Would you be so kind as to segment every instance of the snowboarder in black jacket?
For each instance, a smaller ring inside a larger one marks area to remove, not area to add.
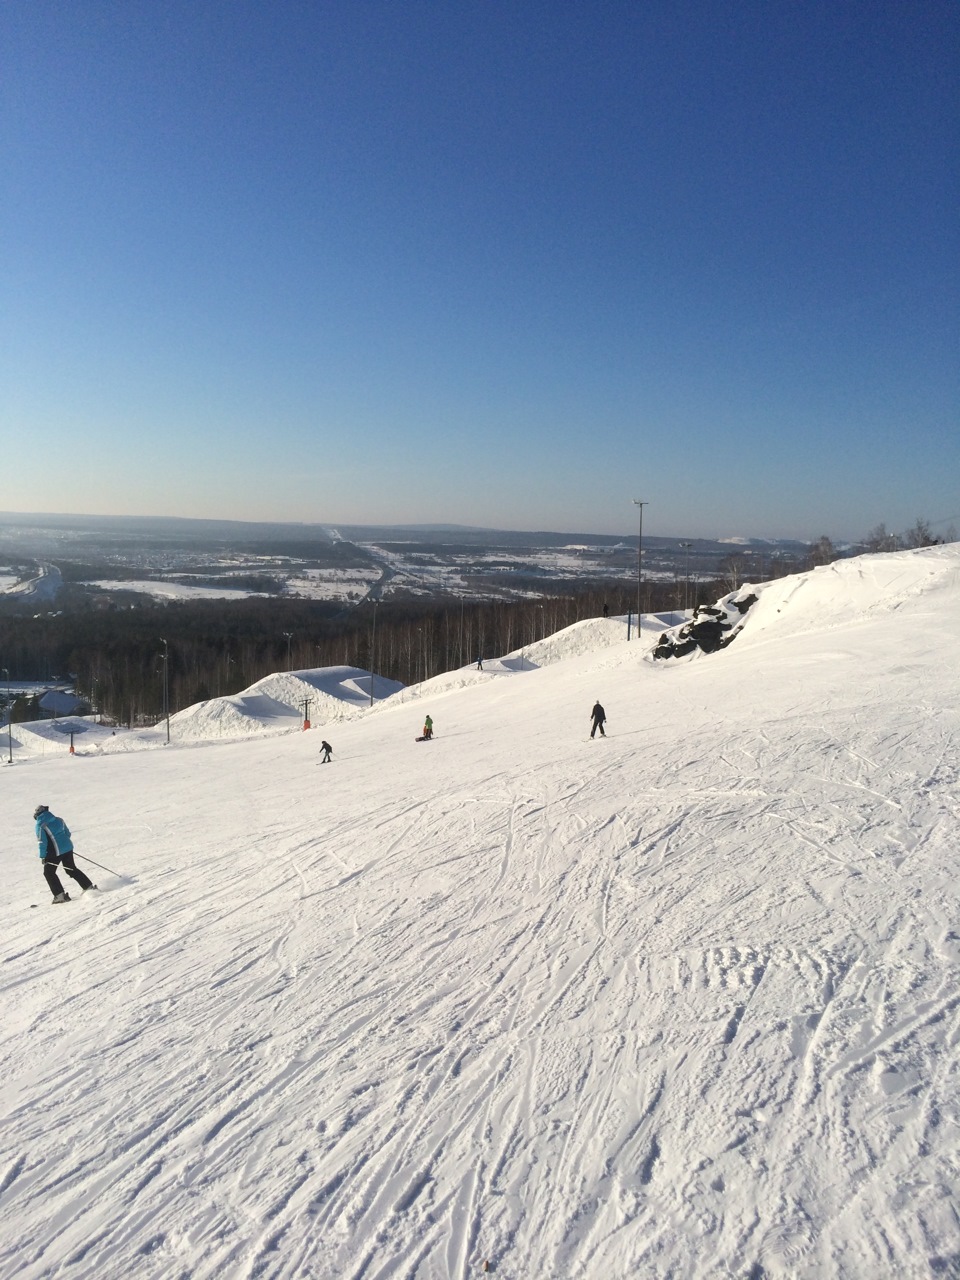
[[[325,763],[330,762],[332,755],[332,748],[326,740],[322,740],[321,745],[322,756],[321,763]]]
[[[598,729],[602,738],[605,736],[604,728],[605,716],[605,712],[598,700],[594,706],[591,713],[593,723],[591,730],[590,737],[593,738]]]

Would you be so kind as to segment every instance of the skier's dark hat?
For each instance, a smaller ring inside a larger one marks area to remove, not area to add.
[[[42,812],[48,812],[48,806],[41,804],[37,806],[34,812],[34,819],[38,818]]]

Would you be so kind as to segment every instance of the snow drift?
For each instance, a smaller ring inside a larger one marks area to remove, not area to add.
[[[244,737],[263,732],[286,732],[301,725],[306,711],[311,722],[319,725],[351,718],[364,712],[371,705],[371,677],[367,671],[347,666],[271,674],[237,695],[212,699],[195,705],[171,717],[171,729],[181,741],[230,736]],[[399,683],[376,675],[373,686],[374,697],[381,699],[391,696],[404,687]]]

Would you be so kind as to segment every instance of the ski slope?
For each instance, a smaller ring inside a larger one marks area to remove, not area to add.
[[[97,755],[28,756],[0,772],[0,852],[7,907],[0,953],[4,1016],[0,1033],[0,1273],[6,1278],[79,1277],[444,1280],[490,1271],[501,1279],[614,1277],[915,1278],[960,1274],[960,920],[958,910],[960,546],[854,559],[760,586],[739,638],[720,653],[652,663],[656,627],[629,644],[600,619],[591,648],[588,623],[548,640],[550,662],[451,676],[335,725],[333,767],[318,769],[320,731]],[[101,892],[52,908],[35,853],[31,813],[41,801],[68,819],[79,851],[124,874],[93,871]],[[598,698],[608,711],[608,738],[589,741],[589,711]],[[426,710],[438,737],[414,743]]]

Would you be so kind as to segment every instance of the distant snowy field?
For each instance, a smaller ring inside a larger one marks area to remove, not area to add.
[[[86,586],[107,592],[116,591],[129,591],[148,595],[157,600],[192,600],[263,596],[267,593],[250,590],[244,579],[245,575],[237,573],[235,586],[206,586],[160,579],[98,580],[88,582]],[[362,596],[379,577],[377,572],[366,573],[350,570],[323,569],[289,576],[284,586],[284,594],[320,600],[347,600]]]
[[[87,728],[73,757],[49,725],[40,751],[14,725],[13,764],[0,770],[0,859],[7,900],[0,969],[5,1014],[0,1028],[0,1273],[5,1277],[461,1279],[488,1270],[503,1280],[720,1277],[915,1280],[960,1274],[960,850],[959,546],[852,559],[759,586],[738,638],[725,651],[654,664],[647,653],[671,619],[647,619],[639,643],[618,619],[591,619],[515,654],[383,696],[353,667],[276,674],[239,696],[192,707],[148,735]],[[32,809],[41,801],[65,816],[93,870],[101,891],[52,908],[33,841]],[[597,698],[608,710],[607,739],[589,740],[589,711]],[[301,731],[300,698],[316,698],[314,730]],[[426,712],[435,719],[436,741],[414,743]],[[332,765],[318,765],[322,736],[334,745]]]
[[[329,569],[319,569],[288,577],[285,593],[320,600],[349,600],[364,596],[381,577],[377,570]]]
[[[584,545],[550,548],[483,550],[444,549],[406,544],[399,551],[389,543],[357,543],[372,562],[368,567],[306,567],[287,556],[206,558],[202,572],[193,573],[197,555],[166,556],[155,568],[139,564],[124,578],[90,577],[78,585],[97,593],[132,592],[163,602],[236,599],[267,595],[356,604],[376,589],[378,599],[400,596],[431,597],[446,593],[481,601],[537,598],[542,595],[539,583],[553,588],[567,581],[630,581],[634,569],[625,570],[621,556],[625,548]],[[13,594],[39,604],[51,604],[63,584],[59,570],[50,563],[33,579],[23,582],[0,571],[0,594]],[[649,564],[644,568],[647,580],[674,581],[677,573]],[[276,590],[260,591],[265,575],[276,583]]]
[[[106,592],[126,591],[140,593],[161,601],[245,598],[267,595],[267,593],[252,591],[239,578],[235,588],[221,587],[209,587],[178,582],[170,582],[160,579],[140,579],[118,580],[105,579],[86,582],[86,586]]]

